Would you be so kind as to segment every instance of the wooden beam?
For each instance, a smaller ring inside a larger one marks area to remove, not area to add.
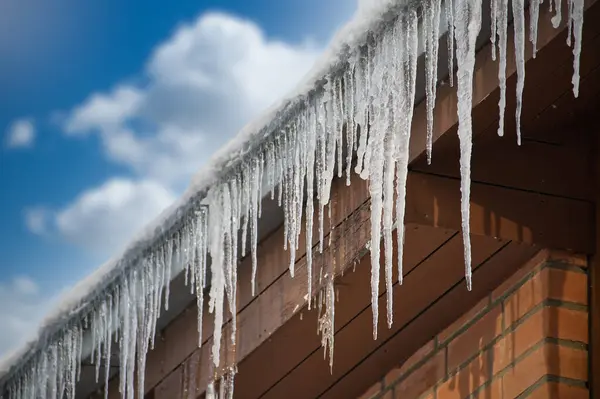
[[[472,234],[489,236],[552,248],[569,250],[589,254],[594,252],[593,233],[594,229],[593,222],[594,209],[592,204],[587,202],[475,182],[471,183],[471,216],[470,225]],[[459,230],[461,225],[460,198],[460,179],[443,177],[416,172],[410,172],[408,178],[406,212],[406,222],[411,223]]]

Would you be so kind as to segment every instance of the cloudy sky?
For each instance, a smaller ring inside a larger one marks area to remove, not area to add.
[[[0,357],[13,349],[34,331],[41,317],[63,292],[125,246],[128,239],[182,193],[193,173],[247,122],[295,86],[316,60],[337,28],[352,16],[357,0],[177,0],[107,0],[97,1],[61,0],[3,0],[0,6],[0,317],[4,329],[0,339]]]

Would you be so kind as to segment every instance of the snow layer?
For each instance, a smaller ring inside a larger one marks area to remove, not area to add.
[[[377,338],[381,240],[383,245],[388,327],[393,324],[392,283],[392,231],[397,227],[399,279],[402,283],[405,199],[410,137],[416,89],[417,62],[421,42],[425,55],[425,84],[427,116],[427,156],[431,160],[434,106],[436,98],[440,25],[455,36],[448,41],[449,54],[456,52],[463,232],[467,288],[471,289],[471,261],[469,227],[470,168],[472,141],[471,112],[476,43],[482,24],[482,0],[456,0],[442,4],[441,0],[406,1],[402,0],[361,1],[356,17],[335,37],[330,48],[296,92],[266,113],[262,118],[244,128],[237,138],[224,147],[196,177],[182,198],[139,235],[121,257],[106,264],[78,286],[45,323],[36,339],[0,365],[1,384],[8,398],[73,398],[83,356],[96,364],[96,378],[106,383],[109,374],[99,375],[102,362],[109,369],[113,345],[117,345],[119,354],[119,389],[123,398],[142,397],[147,350],[153,347],[157,320],[163,308],[167,309],[171,277],[183,270],[190,289],[196,293],[198,308],[202,310],[207,288],[209,311],[215,314],[212,353],[213,366],[227,371],[220,380],[211,384],[206,397],[232,397],[236,365],[222,359],[221,340],[230,339],[229,347],[235,349],[237,270],[239,256],[249,254],[252,260],[252,290],[254,294],[257,263],[258,222],[265,185],[283,208],[285,247],[291,252],[289,269],[292,277],[303,221],[306,225],[307,267],[312,272],[313,222],[318,223],[318,248],[323,252],[325,219],[331,217],[330,191],[333,178],[345,176],[348,185],[352,171],[368,180],[371,199],[371,238],[373,337]],[[323,345],[333,367],[335,297],[334,278],[337,271],[334,263],[319,271],[319,326]],[[491,8],[493,53],[498,35],[501,122],[505,106],[508,0],[494,0]],[[517,125],[519,120],[524,78],[524,0],[513,0],[517,73]],[[578,94],[578,71],[583,19],[583,0],[570,0],[567,21],[575,55],[573,82],[574,95]],[[232,335],[222,338],[226,304],[232,317]],[[536,41],[537,9],[532,13],[531,42]],[[308,299],[312,302],[313,275],[308,273]],[[198,330],[202,331],[202,312],[198,313]],[[453,72],[453,58],[448,65]]]

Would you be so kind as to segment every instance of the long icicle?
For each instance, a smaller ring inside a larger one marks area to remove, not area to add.
[[[472,119],[471,115],[473,90],[473,77],[475,62],[476,40],[481,28],[481,0],[457,0],[455,21],[456,27],[458,70],[458,118],[459,122],[458,131],[460,146],[461,195],[461,206],[465,267],[465,275],[468,291],[472,288],[471,273],[471,249],[469,220],[470,216],[469,208],[470,202],[470,183],[472,140]]]

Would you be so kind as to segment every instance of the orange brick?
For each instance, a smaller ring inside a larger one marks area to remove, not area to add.
[[[559,300],[587,305],[587,278],[586,274],[550,268],[546,268],[534,276],[509,297],[504,302],[505,322],[507,327],[521,318],[532,309],[547,299],[552,299]]]
[[[587,351],[579,350],[564,346],[546,343],[528,356],[520,361],[512,368],[503,375],[503,389],[504,397],[509,398],[514,398],[531,386],[544,376],[549,374],[573,379],[581,381],[587,381]]]
[[[507,367],[519,357],[546,337],[576,341],[587,342],[587,313],[564,308],[559,308],[547,307],[540,310],[528,318],[512,332],[495,344],[493,350],[493,364],[492,366],[494,374]]]
[[[546,262],[549,257],[549,251],[544,249],[539,252],[531,259],[520,268],[515,273],[496,288],[492,293],[492,301],[494,301],[499,297],[503,295],[508,291],[517,285],[526,275],[530,273],[535,269],[539,267]]]
[[[378,382],[369,388],[364,394],[359,397],[359,399],[369,399],[373,398],[379,394],[382,390],[382,385],[381,381],[378,381]]]
[[[449,326],[441,333],[438,336],[438,341],[441,343],[445,342],[448,338],[459,330],[481,312],[488,306],[490,302],[489,296],[483,299],[476,305],[464,314],[458,319]]]
[[[502,313],[500,307],[495,307],[478,320],[464,332],[451,341],[448,346],[448,371],[453,371],[470,357],[474,355],[498,336],[502,331]]]
[[[493,361],[491,357],[493,353],[490,349],[481,353],[466,366],[459,371],[438,387],[437,394],[437,399],[461,399],[466,397],[482,385],[491,380],[493,372],[490,366]],[[496,391],[498,387],[487,387],[486,391],[491,389]],[[499,398],[502,396],[493,396]]]
[[[392,383],[396,381],[416,364],[422,360],[431,353],[432,353],[435,347],[434,341],[432,340],[419,349],[398,367],[393,368],[391,371],[387,373],[384,379],[385,386],[388,386]]]
[[[419,368],[415,370],[403,380],[394,386],[394,394],[396,399],[412,398],[416,398],[423,394],[428,390],[434,387],[436,383],[440,381],[445,375],[444,367],[445,359],[443,350],[435,355]]]
[[[573,386],[561,383],[553,382],[547,382],[534,390],[529,397],[531,399],[589,399],[590,395],[589,390],[583,387]]]

